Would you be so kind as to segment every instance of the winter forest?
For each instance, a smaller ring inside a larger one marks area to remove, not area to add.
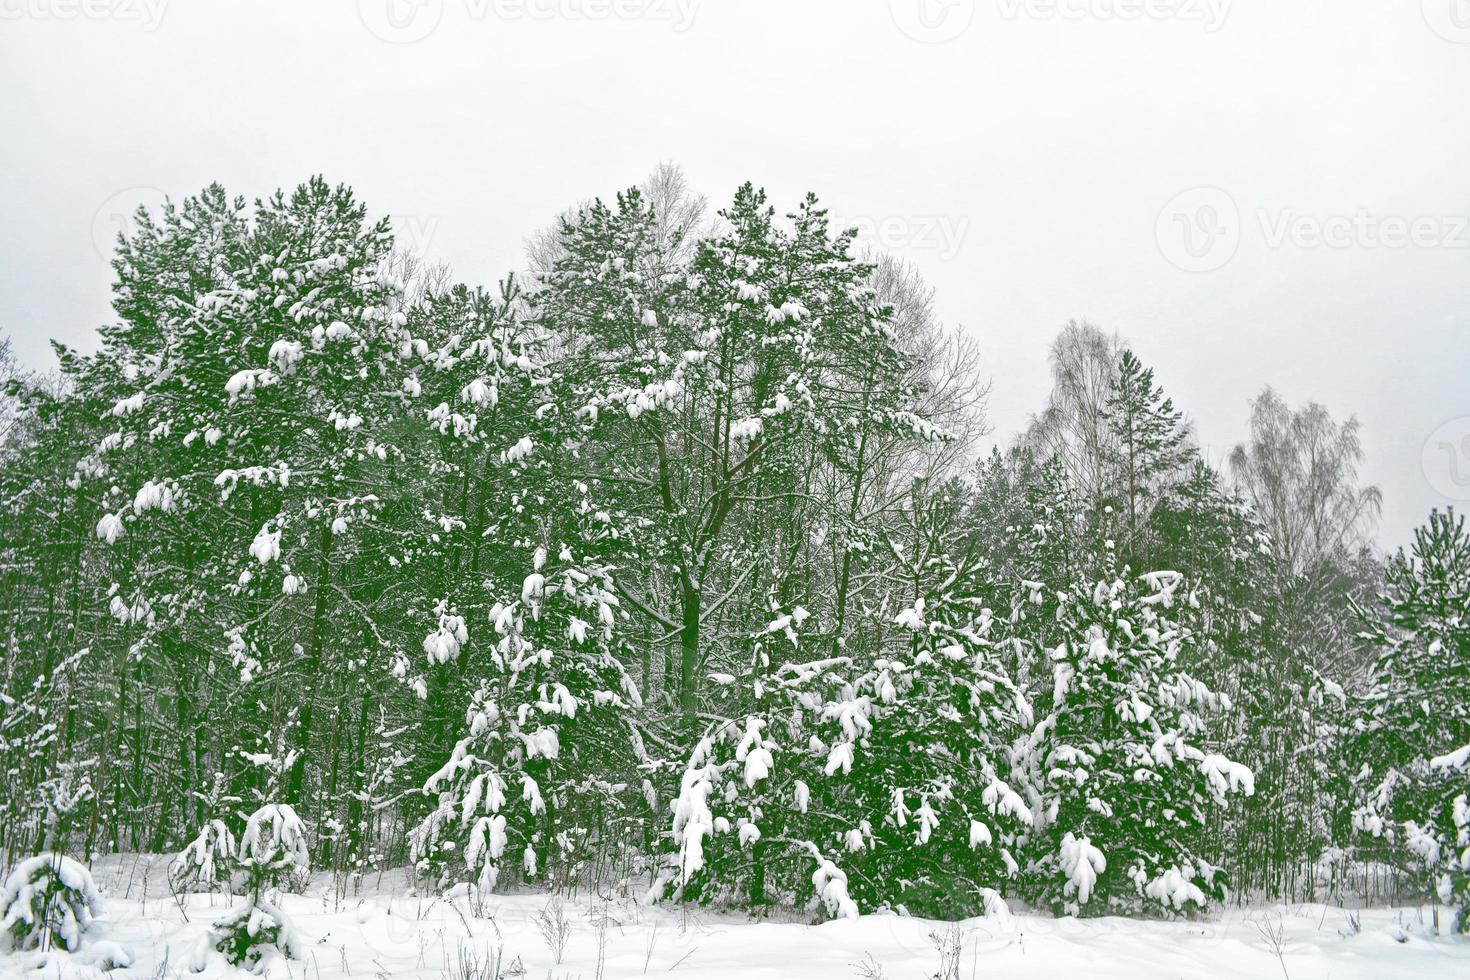
[[[346,187],[317,177],[260,198],[216,185],[139,215],[114,248],[113,316],[94,354],[57,346],[56,372],[8,366],[0,418],[0,974],[7,958],[91,951],[118,975],[170,976],[233,966],[282,976],[332,967],[306,920],[393,880],[422,906],[460,909],[467,924],[495,908],[532,907],[539,935],[492,964],[416,950],[418,975],[458,979],[640,975],[604,961],[609,911],[747,921],[928,920],[928,976],[972,976],[966,938],[941,924],[1033,916],[1039,930],[1105,917],[1201,926],[1235,910],[1396,908],[1401,933],[1382,956],[1432,947],[1440,971],[1470,930],[1470,530],[1447,508],[1390,551],[1375,543],[1379,491],[1362,480],[1358,421],[1319,404],[1249,390],[1249,438],[1212,463],[1190,428],[1190,398],[1130,347],[1125,324],[1062,323],[1050,344],[1051,393],[1022,432],[993,432],[982,336],[943,326],[931,290],[911,265],[860,246],[815,197],[773,201],[755,183],[709,202],[669,165],[634,188],[572,207],[529,240],[524,266],[495,283],[466,283],[396,247],[392,219]],[[139,948],[95,938],[104,903],[92,874],[127,855],[159,855],[146,909],[182,909],[199,939],[192,959],[128,974]],[[908,976],[856,952],[817,976]],[[569,902],[600,908],[601,922],[576,918]]]

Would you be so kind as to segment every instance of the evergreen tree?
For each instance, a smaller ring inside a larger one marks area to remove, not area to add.
[[[756,639],[755,672],[742,678],[717,677],[734,704],[754,704],[745,716],[711,724],[686,765],[671,831],[679,850],[673,877],[683,898],[732,897],[748,881],[752,900],[813,901],[835,916],[888,905],[923,914],[953,915],[986,910],[998,897],[998,888],[1018,868],[1011,851],[1032,817],[1024,800],[1004,779],[1008,743],[1030,718],[1029,704],[1005,671],[995,619],[974,593],[980,566],[956,567],[939,557],[925,564],[923,593],[894,617],[906,649],[863,670],[847,657],[772,659],[800,653],[805,609],[781,610]]]
[[[1194,909],[1232,884],[1303,898],[1353,839],[1345,799],[1366,788],[1356,819],[1461,905],[1465,883],[1464,530],[1440,514],[1389,572],[1388,612],[1363,637],[1352,635],[1353,598],[1378,572],[1359,520],[1377,498],[1353,485],[1354,429],[1262,399],[1236,469],[1243,500],[1195,457],[1181,413],[1118,338],[1075,324],[1056,343],[1053,398],[1021,443],[966,471],[977,427],[973,362],[943,339],[922,283],[893,264],[864,262],[811,196],[783,218],[748,184],[712,224],[672,172],[638,190],[575,210],[535,247],[532,278],[484,291],[395,253],[392,232],[348,190],[317,179],[249,204],[216,186],[139,218],[117,245],[115,312],[95,354],[59,349],[59,377],[13,377],[0,404],[0,850],[173,850],[179,888],[216,888],[237,869],[253,812],[294,827],[291,863],[353,874],[410,860],[433,886],[653,882],[683,900],[806,907],[831,916],[885,908],[953,917],[992,909],[1005,891],[1069,910]],[[251,911],[224,945],[249,961],[251,927],[273,928]],[[1360,721],[1369,647],[1383,654]]]
[[[1116,578],[1070,588],[1060,612],[1066,639],[1053,652],[1053,685],[1036,728],[1019,747],[1017,762],[1029,784],[1038,788],[1037,823],[1031,842],[1033,890],[1049,903],[1078,912],[1096,895],[1115,908],[1152,903],[1179,911],[1223,894],[1224,879],[1197,847],[1209,807],[1226,805],[1231,794],[1254,792],[1252,771],[1216,751],[1208,738],[1205,716],[1232,704],[1180,668],[1181,649],[1198,642],[1192,605],[1177,571],[1154,572],[1135,578],[1124,568]]]
[[[1119,359],[1118,371],[1107,401],[1107,424],[1113,436],[1111,444],[1112,468],[1116,482],[1116,502],[1122,509],[1125,554],[1136,547],[1140,533],[1161,490],[1161,483],[1177,476],[1195,455],[1182,413],[1155,383],[1152,368],[1145,368],[1131,350],[1124,349]]]
[[[538,323],[562,339],[580,416],[597,422],[589,468],[615,502],[632,516],[638,562],[618,578],[619,590],[657,638],[678,640],[662,672],[665,693],[677,702],[686,724],[694,718],[707,669],[718,645],[708,631],[718,613],[738,635],[754,627],[760,612],[747,602],[729,606],[732,597],[795,587],[788,565],[811,545],[801,528],[816,466],[825,460],[838,469],[860,464],[865,435],[875,432],[938,435],[909,409],[901,379],[908,359],[898,349],[887,308],[878,304],[867,281],[871,268],[851,257],[852,233],[832,234],[825,211],[810,196],[790,218],[790,231],[779,228],[763,193],[746,184],[723,213],[723,232],[701,242],[688,264],[659,231],[661,219],[636,190],[620,195],[615,208],[596,202],[562,228],[560,260],[535,295]],[[856,536],[842,525],[835,530],[846,540]]]
[[[1470,705],[1464,693],[1470,680],[1470,539],[1463,516],[1435,510],[1426,525],[1417,529],[1410,552],[1400,551],[1387,568],[1382,618],[1371,625],[1382,651],[1375,666],[1375,684],[1359,748],[1365,767],[1367,796],[1353,820],[1359,829],[1406,845],[1417,862],[1437,884],[1442,900],[1459,908],[1457,927],[1467,929],[1467,869],[1465,865],[1466,792],[1464,747],[1470,742]]]

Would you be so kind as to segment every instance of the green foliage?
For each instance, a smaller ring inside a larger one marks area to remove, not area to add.
[[[533,277],[483,291],[396,254],[390,224],[320,178],[249,204],[215,186],[139,219],[117,246],[114,321],[91,355],[59,348],[60,380],[6,385],[15,421],[0,449],[0,597],[8,653],[0,683],[0,847],[186,850],[181,885],[212,887],[242,863],[257,911],[223,924],[211,947],[257,969],[289,936],[262,896],[311,860],[347,875],[409,859],[434,883],[628,885],[645,873],[685,900],[793,904],[830,916],[885,906],[948,916],[985,911],[1004,889],[1064,910],[1192,910],[1233,883],[1285,893],[1301,867],[1349,840],[1350,773],[1369,763],[1367,809],[1452,896],[1463,893],[1461,773],[1433,763],[1466,743],[1464,531],[1439,515],[1389,571],[1388,611],[1366,639],[1352,635],[1352,601],[1379,572],[1361,534],[1376,493],[1356,486],[1355,424],[1260,398],[1230,486],[1197,456],[1182,411],[1122,340],[1074,323],[1053,350],[1056,390],[1024,440],[964,471],[972,431],[942,432],[960,384],[921,285],[867,261],[811,195],[783,216],[749,183],[711,221],[675,174],[572,211],[535,245]],[[318,830],[259,848],[233,804]],[[1382,654],[1360,734],[1355,732],[1370,646]]]
[[[1117,504],[1121,506],[1125,541],[1132,547],[1160,490],[1160,482],[1178,474],[1195,456],[1181,412],[1155,383],[1152,369],[1144,367],[1132,351],[1124,349],[1120,358],[1117,377],[1107,398],[1107,424],[1113,436],[1111,461],[1118,485]]]
[[[252,973],[265,973],[278,958],[295,958],[292,933],[279,909],[268,903],[255,903],[238,910],[215,922],[203,939],[208,948],[221,954],[228,963]]]
[[[1170,571],[1134,576],[1125,567],[1115,579],[1076,585],[1068,592],[1059,612],[1065,638],[1051,653],[1054,683],[1040,720],[1018,756],[1039,796],[1040,823],[1031,847],[1043,876],[1032,880],[1039,896],[1053,904],[1077,910],[1095,893],[1112,906],[1131,907],[1146,902],[1182,910],[1223,894],[1212,863],[1198,853],[1211,808],[1226,805],[1231,795],[1255,792],[1250,769],[1210,748],[1207,717],[1232,703],[1180,668],[1181,650],[1197,642],[1195,605],[1179,573]],[[1089,875],[1075,856],[1087,847],[1102,854],[1106,864]]]
[[[1458,907],[1458,927],[1467,929],[1465,911],[1470,904],[1467,825],[1466,745],[1470,743],[1470,707],[1464,693],[1470,681],[1470,539],[1463,516],[1435,510],[1426,525],[1416,530],[1414,546],[1406,553],[1401,551],[1387,567],[1381,618],[1372,623],[1382,651],[1376,663],[1368,717],[1354,749],[1364,765],[1361,782],[1366,794],[1353,819],[1358,829],[1403,845],[1402,857],[1422,874],[1444,903]]]
[[[58,948],[74,952],[81,946],[84,936],[99,912],[100,900],[89,871],[74,860],[57,853],[45,853],[19,862],[0,887],[0,951]]]

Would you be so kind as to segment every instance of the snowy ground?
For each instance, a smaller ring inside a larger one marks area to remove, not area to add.
[[[1470,941],[1428,935],[1428,909],[1370,909],[1355,914],[1362,928],[1354,933],[1348,911],[1310,904],[1231,911],[1209,922],[1146,922],[1112,918],[1072,920],[1033,915],[968,920],[957,925],[891,916],[871,916],[813,926],[797,922],[753,922],[742,916],[609,902],[603,929],[601,907],[582,899],[562,907],[570,930],[559,964],[536,922],[551,900],[537,893],[499,896],[477,911],[466,900],[411,896],[403,879],[367,880],[363,894],[336,899],[329,878],[319,876],[305,895],[287,895],[282,903],[301,940],[303,956],[271,973],[306,980],[403,977],[442,980],[496,980],[489,966],[499,957],[502,976],[560,980],[649,977],[809,980],[846,977],[915,980],[935,977],[942,959],[934,937],[959,947],[958,980],[1001,977],[1192,978],[1470,978]],[[93,868],[108,903],[97,936],[132,952],[134,965],[107,974],[116,979],[228,975],[235,972],[216,957],[202,975],[189,970],[199,938],[229,902],[221,896],[190,895],[182,910],[166,892],[163,859],[108,858]],[[0,955],[0,976],[61,978],[101,976],[82,953]]]

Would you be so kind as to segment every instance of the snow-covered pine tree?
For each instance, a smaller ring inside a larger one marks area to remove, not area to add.
[[[1113,438],[1109,444],[1110,466],[1116,486],[1111,503],[1121,509],[1121,549],[1130,554],[1161,489],[1160,484],[1182,474],[1194,454],[1183,415],[1155,382],[1152,368],[1146,368],[1132,351],[1125,348],[1120,355],[1116,379],[1112,383],[1106,405],[1106,419]]]
[[[203,795],[207,817],[192,840],[171,861],[168,869],[169,883],[176,896],[198,890],[209,890],[228,885],[236,862],[238,847],[237,838],[228,823],[224,795],[227,781],[222,773],[216,773],[210,792]]]
[[[436,300],[432,340],[413,395],[427,408],[434,471],[450,475],[452,489],[424,542],[403,556],[404,567],[425,569],[419,590],[438,589],[419,665],[399,668],[430,702],[431,718],[455,704],[463,721],[447,729],[455,741],[449,760],[427,775],[423,790],[435,803],[413,832],[413,857],[443,884],[466,879],[487,892],[504,879],[573,880],[605,860],[614,874],[627,874],[628,843],[646,837],[644,786],[639,769],[646,757],[634,716],[641,697],[622,666],[621,605],[610,574],[623,549],[626,523],[597,497],[581,454],[591,419],[574,413],[575,389],[546,364],[546,339],[520,317],[509,283],[497,302],[460,292]]]
[[[1467,821],[1466,744],[1470,742],[1470,702],[1464,694],[1470,682],[1470,540],[1463,515],[1436,510],[1417,532],[1409,552],[1400,551],[1387,567],[1382,618],[1370,626],[1382,649],[1374,669],[1376,680],[1358,750],[1364,769],[1365,800],[1353,816],[1357,829],[1406,845],[1412,864],[1418,865],[1446,903],[1458,906],[1458,929],[1470,929],[1465,913],[1467,905],[1466,828]]]
[[[19,862],[0,887],[0,952],[56,948],[75,952],[81,945],[85,934],[100,911],[101,900],[90,872],[77,861],[60,853],[44,853]]]
[[[701,591],[695,563],[703,546],[694,523],[702,518],[681,505],[687,463],[704,433],[686,389],[708,354],[699,344],[689,296],[688,267],[691,245],[678,233],[662,235],[662,217],[641,191],[633,189],[618,195],[613,207],[599,200],[563,220],[555,233],[555,261],[535,285],[532,296],[536,322],[546,336],[558,339],[554,368],[569,393],[566,408],[586,425],[589,437],[581,453],[590,485],[608,511],[630,513],[628,560],[615,583],[621,596],[651,622],[650,630],[684,635],[697,650],[697,609]],[[644,646],[640,680],[645,694],[660,690],[677,699],[683,683],[680,663],[654,664],[650,642]],[[662,597],[649,588],[666,574],[675,578],[673,613],[664,614]],[[680,609],[691,610],[688,624]]]
[[[831,916],[888,906],[941,916],[986,911],[998,898],[997,887],[1017,869],[1011,849],[1032,818],[1024,800],[1003,778],[1010,741],[1031,721],[1029,704],[1005,671],[1002,646],[991,633],[996,621],[978,594],[983,564],[958,566],[940,554],[914,567],[912,603],[895,615],[894,649],[863,667],[847,655],[811,658],[812,636],[802,636],[807,610],[773,608],[771,621],[752,638],[753,664],[741,677],[716,673],[717,703],[746,711],[710,725],[685,767],[672,830],[679,852],[673,877],[683,898],[815,901]]]
[[[139,214],[134,236],[119,238],[114,303],[120,321],[102,329],[102,349],[91,356],[59,351],[66,388],[87,394],[60,399],[52,407],[59,415],[72,415],[73,432],[91,443],[76,454],[61,526],[85,519],[101,582],[70,580],[76,590],[66,603],[105,611],[86,651],[95,664],[84,679],[112,687],[102,709],[77,714],[75,753],[85,744],[107,762],[97,773],[99,803],[105,813],[97,832],[120,846],[142,846],[143,818],[152,823],[159,838],[169,840],[176,820],[192,823],[192,788],[198,756],[198,697],[205,675],[189,626],[213,617],[206,612],[215,557],[210,521],[188,506],[179,478],[175,408],[187,400],[193,336],[187,327],[196,295],[224,286],[230,264],[223,257],[242,237],[242,204],[214,186],[197,197],[166,205],[158,215]],[[163,779],[146,744],[147,722],[163,687],[173,688],[168,708],[178,732],[173,779]],[[91,691],[74,691],[78,703],[94,703]],[[96,412],[94,420],[75,419],[77,411]]]
[[[423,642],[430,658],[454,659],[465,645],[474,642],[478,653],[465,667],[481,678],[465,715],[467,730],[441,768],[427,779],[423,790],[438,802],[413,833],[413,855],[422,871],[436,871],[441,884],[467,879],[487,894],[510,872],[521,880],[576,880],[591,862],[610,853],[627,856],[627,844],[642,837],[642,826],[628,820],[626,811],[641,800],[643,787],[632,784],[646,755],[630,714],[640,703],[637,690],[614,654],[618,603],[607,570],[585,556],[599,534],[595,515],[588,514],[586,535],[561,541],[554,554],[536,546],[518,594],[503,596],[471,633],[463,618],[441,606],[438,626]]]
[[[657,899],[671,883],[675,895],[687,900],[810,903],[822,906],[830,917],[858,915],[838,854],[861,849],[872,823],[852,805],[853,787],[849,780],[854,750],[871,727],[877,707],[873,696],[851,680],[852,664],[849,657],[811,657],[801,634],[809,614],[800,606],[785,610],[776,607],[769,622],[749,639],[753,662],[740,676],[717,672],[711,673],[713,710],[725,716],[709,723],[684,764],[670,828],[676,850],[651,892]]]
[[[709,661],[711,651],[723,645],[707,632],[717,609],[738,631],[758,628],[768,584],[791,577],[790,565],[810,548],[808,500],[823,460],[839,470],[853,465],[866,434],[882,429],[915,438],[937,434],[906,409],[900,377],[908,360],[898,349],[887,308],[878,303],[867,279],[872,268],[852,257],[852,234],[831,232],[825,212],[809,197],[789,218],[790,230],[780,227],[763,193],[746,184],[723,213],[723,230],[691,249],[672,247],[660,233],[660,216],[636,190],[620,195],[615,208],[596,202],[562,226],[558,260],[535,293],[538,322],[572,354],[557,365],[575,389],[578,414],[596,423],[587,456],[605,497],[632,515],[635,561],[626,563],[616,585],[654,644],[671,635],[680,641],[665,665],[647,663],[642,682],[677,700],[687,727],[692,727],[708,668],[733,666]]]
[[[317,754],[318,700],[328,687],[337,696],[334,663],[355,674],[363,652],[378,653],[384,671],[392,648],[377,629],[367,602],[382,585],[362,569],[346,575],[382,505],[378,490],[392,463],[401,458],[392,427],[399,414],[396,367],[406,335],[403,289],[388,263],[393,241],[386,220],[371,223],[350,190],[314,179],[288,196],[279,192],[256,206],[248,245],[232,289],[204,297],[202,318],[220,344],[235,339],[230,350],[205,362],[226,376],[190,432],[205,443],[200,451],[219,467],[214,482],[221,501],[248,515],[254,536],[228,562],[248,615],[228,625],[246,658],[259,659],[273,674],[288,664],[299,707],[291,727],[297,755],[282,794],[317,818],[336,813],[338,802],[323,799],[306,781],[308,758]]]
[[[398,590],[400,614],[417,629],[442,604],[449,613],[472,621],[485,619],[498,594],[518,590],[530,550],[526,515],[560,514],[567,501],[548,497],[544,480],[552,423],[560,420],[542,347],[520,315],[515,281],[506,280],[497,296],[458,285],[432,294],[410,309],[402,350],[402,399],[408,417],[405,467],[423,475],[428,485],[412,485],[387,506],[394,516],[371,540],[403,584]],[[429,716],[414,755],[439,754],[452,740],[475,680],[459,668],[458,649],[432,651],[417,634],[395,657],[393,671],[422,701]],[[414,778],[418,782],[437,766],[419,757]],[[514,548],[496,548],[500,540],[516,542]]]
[[[292,927],[277,903],[271,899],[270,890],[287,878],[304,876],[310,868],[306,827],[289,804],[266,804],[249,816],[239,840],[236,860],[245,873],[249,897],[245,904],[221,918],[202,936],[193,961],[195,971],[207,968],[210,951],[218,952],[231,964],[255,973],[265,973],[277,958],[293,959],[301,955]]]
[[[872,686],[879,701],[889,704],[853,767],[854,785],[881,811],[887,794],[885,817],[873,823],[872,860],[866,864],[857,894],[871,905],[890,903],[916,913],[949,917],[985,914],[1018,871],[1017,852],[1034,819],[1022,786],[1011,786],[1010,746],[1035,722],[1029,698],[1012,677],[1017,651],[1004,611],[990,608],[999,596],[987,561],[940,552],[912,567],[914,590],[894,621],[907,636],[907,646],[876,662]]]
[[[1031,887],[1039,899],[1074,913],[1099,898],[1111,909],[1149,904],[1179,911],[1221,895],[1225,878],[1196,844],[1209,807],[1224,806],[1233,794],[1254,792],[1252,771],[1212,748],[1204,716],[1231,703],[1180,668],[1181,648],[1198,640],[1191,600],[1178,573],[1166,570],[1135,577],[1124,567],[1116,578],[1071,587],[1059,611],[1066,639],[1053,650],[1053,684],[1048,696],[1040,697],[1042,718],[1032,733],[1018,744],[1017,767],[1040,792],[1035,830],[1029,841]]]
[[[317,722],[318,701],[362,680],[367,657],[344,657],[341,673],[324,669],[340,650],[385,654],[390,645],[371,612],[383,584],[380,565],[360,559],[360,537],[377,512],[399,407],[393,371],[403,327],[402,290],[387,266],[392,240],[386,222],[370,223],[350,190],[315,179],[288,194],[278,193],[250,208],[215,187],[140,222],[138,234],[119,243],[117,308],[123,322],[106,333],[101,355],[75,361],[78,378],[97,378],[118,396],[103,420],[117,430],[105,436],[79,473],[106,486],[95,536],[118,554],[109,608],[129,657],[119,712],[140,713],[151,693],[144,689],[145,661],[153,660],[180,731],[175,793],[157,794],[178,804],[177,827],[198,826],[191,793],[210,754],[223,766],[238,747],[288,729],[299,752],[281,798],[295,800],[332,824],[338,804],[305,783],[309,759],[327,746],[353,746],[343,728],[351,712],[331,713],[335,737],[322,739]],[[221,703],[214,685],[242,689],[231,719],[206,726],[202,705]],[[134,749],[127,779],[113,779],[114,807],[122,784],[138,799],[147,791],[142,752]],[[215,656],[229,664],[225,671],[207,669]],[[260,787],[239,784],[236,796]]]
[[[169,867],[169,880],[176,893],[211,889],[229,880],[237,844],[233,834],[224,820],[217,817],[207,821],[188,845],[175,856]]]

